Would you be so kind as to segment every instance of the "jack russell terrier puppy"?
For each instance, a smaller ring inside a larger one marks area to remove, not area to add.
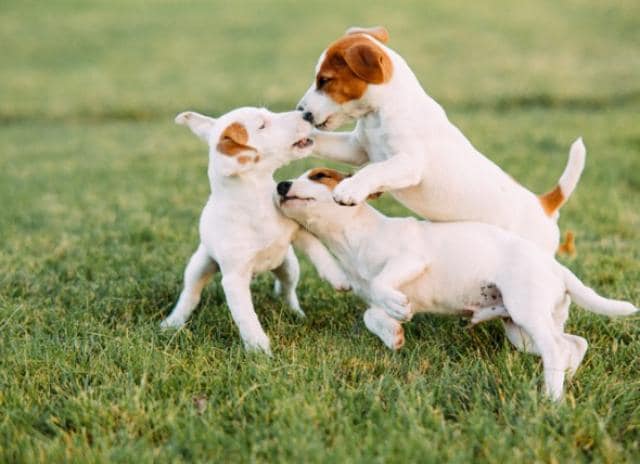
[[[239,108],[216,119],[192,112],[178,114],[174,122],[188,126],[197,136],[209,143],[209,160],[208,175],[212,192],[200,218],[200,244],[188,263],[184,275],[184,288],[173,311],[160,325],[165,328],[182,326],[198,304],[204,286],[216,271],[221,271],[223,287],[229,309],[247,349],[270,353],[269,341],[255,313],[250,292],[250,283],[254,274],[271,270],[276,276],[276,293],[282,292],[292,310],[300,316],[304,315],[297,298],[296,287],[299,277],[299,264],[290,243],[302,249],[307,254],[318,270],[319,274],[339,290],[348,290],[348,281],[331,255],[317,239],[278,212],[270,198],[275,186],[272,175],[276,169],[290,161],[310,154],[313,142],[309,137],[312,128],[301,116],[300,112],[276,113],[256,108]]]
[[[404,344],[404,332],[400,321],[406,321],[419,312],[472,316],[471,322],[475,323],[499,317],[503,319],[508,339],[519,349],[540,355],[543,362],[546,391],[555,401],[562,397],[565,370],[574,373],[582,360],[588,345],[584,338],[563,332],[571,297],[579,305],[593,312],[610,316],[629,315],[638,311],[631,303],[603,298],[587,287],[568,269],[535,244],[501,228],[489,224],[473,222],[432,223],[411,218],[388,218],[366,203],[351,208],[334,202],[335,189],[345,180],[345,175],[330,169],[316,168],[291,181],[280,182],[273,199],[283,213],[296,221],[320,239],[335,256],[348,276],[353,290],[370,305],[364,315],[366,327],[374,333],[391,349],[398,349]]]
[[[581,139],[577,139],[571,147],[568,163],[556,187],[547,194],[537,196],[515,181],[498,166],[480,153],[448,118],[443,108],[426,93],[403,58],[385,45],[388,39],[388,32],[382,27],[369,29],[350,28],[345,36],[332,43],[321,55],[316,68],[315,80],[297,106],[306,119],[320,129],[334,130],[348,121],[358,119],[355,130],[347,133],[318,131],[315,135],[315,153],[325,158],[356,165],[369,164],[337,186],[334,192],[334,200],[347,206],[363,202],[371,193],[387,191],[411,210],[432,221],[476,221],[497,225],[536,243],[553,254],[559,246],[558,211],[572,193],[584,168],[585,148]],[[564,251],[572,252],[572,235],[568,233]]]

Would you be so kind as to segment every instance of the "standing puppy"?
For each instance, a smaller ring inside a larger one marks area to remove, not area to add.
[[[337,258],[350,280],[353,290],[371,305],[364,316],[366,326],[392,349],[399,349],[404,342],[404,333],[400,321],[409,320],[414,312],[426,312],[457,315],[472,315],[472,324],[498,317],[505,318],[508,339],[519,349],[538,354],[542,357],[546,390],[553,399],[561,399],[566,369],[573,374],[581,362],[587,348],[585,338],[564,333],[564,325],[568,315],[570,295],[578,305],[597,313],[611,316],[632,314],[638,310],[631,303],[603,298],[587,287],[568,269],[534,244],[500,228],[482,223],[466,222],[432,223],[411,218],[388,218],[365,203],[352,208],[333,202],[333,194],[344,178],[343,173],[319,167],[304,174],[295,180],[278,184],[275,200],[284,214],[300,223],[321,240]]]
[[[585,148],[580,138],[571,147],[568,163],[556,187],[545,195],[537,196],[519,184],[490,160],[477,151],[457,127],[450,122],[441,106],[427,95],[403,58],[385,45],[389,36],[384,28],[365,29],[353,28],[323,52],[317,65],[315,80],[300,102],[298,108],[307,120],[320,129],[332,130],[351,120],[358,119],[355,131],[348,133],[317,132],[314,152],[326,158],[358,165],[370,163],[334,189],[334,199],[339,203],[351,205],[363,202],[371,193],[389,191],[402,203],[415,212],[433,221],[476,221],[497,225],[532,241],[551,253],[555,253],[559,245],[558,211],[573,191],[584,167]]]
[[[304,315],[298,303],[296,288],[299,277],[299,264],[291,246],[292,242],[307,254],[323,277],[337,289],[344,290],[348,288],[347,280],[331,256],[317,239],[302,229],[293,221],[281,215],[272,203],[271,194],[275,187],[272,175],[277,168],[290,161],[310,154],[313,142],[309,137],[311,126],[303,120],[299,111],[277,114],[259,108],[239,108],[215,119],[193,112],[182,113],[176,117],[176,123],[186,125],[198,136],[208,142],[210,150],[208,174],[212,192],[200,218],[200,245],[191,258],[184,273],[184,288],[172,313],[161,323],[163,328],[178,327],[184,324],[199,302],[203,287],[216,271],[222,271],[222,284],[228,305],[246,348],[270,353],[269,340],[261,326],[253,307],[249,284],[256,273],[272,270],[277,278],[276,289],[283,292],[291,309],[299,315]]]

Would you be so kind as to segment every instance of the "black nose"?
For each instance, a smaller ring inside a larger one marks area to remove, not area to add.
[[[314,122],[314,118],[312,113],[308,111],[306,113],[305,111],[302,117],[305,120],[311,124],[315,123]]]
[[[282,196],[286,196],[292,185],[292,182],[288,181],[282,181],[277,184],[277,190],[278,194]]]

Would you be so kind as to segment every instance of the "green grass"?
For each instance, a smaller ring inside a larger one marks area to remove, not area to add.
[[[450,2],[293,2],[4,1],[0,6],[0,406],[0,462],[117,461],[392,462],[413,461],[638,462],[640,457],[640,328],[638,318],[608,320],[574,308],[567,329],[590,340],[589,351],[562,404],[553,405],[542,397],[540,360],[512,350],[496,322],[469,331],[460,320],[424,316],[407,325],[407,345],[393,355],[362,326],[363,303],[352,295],[336,295],[304,260],[299,295],[308,319],[298,322],[270,292],[271,276],[259,276],[253,287],[254,301],[275,353],[273,359],[245,355],[218,282],[206,288],[201,306],[184,331],[162,334],[157,327],[179,296],[183,267],[197,243],[197,219],[208,193],[206,148],[189,133],[171,122],[176,113],[189,108],[216,114],[241,105],[266,105],[274,109],[291,109],[311,81],[314,62],[325,44],[351,25],[384,23],[391,32],[391,45],[404,55],[423,83],[477,147],[535,192],[552,187],[562,170],[571,140],[583,134],[588,150],[587,168],[576,192],[562,212],[561,227],[577,232],[579,256],[566,264],[602,293],[640,303],[640,4],[636,1],[592,1],[468,2],[464,7]],[[386,196],[375,204],[390,214],[406,213]],[[285,168],[278,177],[293,175],[317,160],[307,160]]]

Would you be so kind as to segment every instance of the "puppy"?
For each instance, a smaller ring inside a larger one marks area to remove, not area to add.
[[[309,137],[311,126],[303,120],[299,112],[273,113],[263,109],[246,107],[234,110],[216,119],[192,112],[181,113],[175,118],[176,123],[188,126],[194,133],[209,144],[209,161],[208,174],[212,192],[200,218],[200,244],[188,263],[184,275],[184,288],[173,311],[161,324],[163,328],[178,327],[184,324],[199,302],[203,287],[216,271],[222,272],[222,285],[230,311],[246,348],[270,353],[269,339],[262,328],[253,307],[250,291],[251,278],[258,272],[271,271],[276,275],[276,291],[281,290],[292,310],[300,316],[304,315],[297,298],[296,287],[299,277],[299,264],[291,246],[292,242],[306,253],[317,268],[320,275],[341,291],[348,288],[348,281],[332,257],[317,239],[302,229],[293,221],[281,215],[271,202],[271,193],[276,186],[272,176],[277,168],[294,159],[306,156],[311,152],[313,142]]]
[[[568,163],[556,187],[545,195],[537,196],[522,186],[477,150],[455,125],[451,123],[442,107],[427,95],[403,58],[385,45],[389,36],[384,28],[353,28],[323,51],[317,64],[315,80],[297,106],[307,120],[320,129],[332,130],[351,120],[357,120],[356,130],[346,133],[317,132],[315,152],[326,158],[358,165],[370,162],[352,177],[335,188],[334,200],[346,205],[361,204],[371,193],[387,191],[411,210],[433,221],[476,221],[497,225],[534,242],[553,254],[559,245],[558,211],[573,191],[584,167],[585,148],[580,138],[571,147]],[[567,251],[571,251],[571,243],[566,243]]]
[[[399,321],[409,320],[413,313],[422,312],[472,316],[472,323],[499,317],[503,319],[508,339],[519,349],[538,354],[542,357],[546,391],[555,401],[561,398],[565,371],[576,372],[588,346],[586,339],[563,332],[571,296],[578,305],[596,313],[612,316],[634,314],[637,310],[631,303],[603,298],[587,287],[570,271],[533,243],[496,226],[472,222],[432,223],[411,218],[388,218],[365,203],[355,207],[341,206],[333,200],[335,190],[345,178],[344,174],[328,169],[318,168],[307,172],[295,180],[278,183],[275,201],[283,213],[298,222],[319,238],[337,258],[350,280],[353,290],[370,304],[364,316],[365,325],[390,348],[398,350],[404,343],[403,329]]]

